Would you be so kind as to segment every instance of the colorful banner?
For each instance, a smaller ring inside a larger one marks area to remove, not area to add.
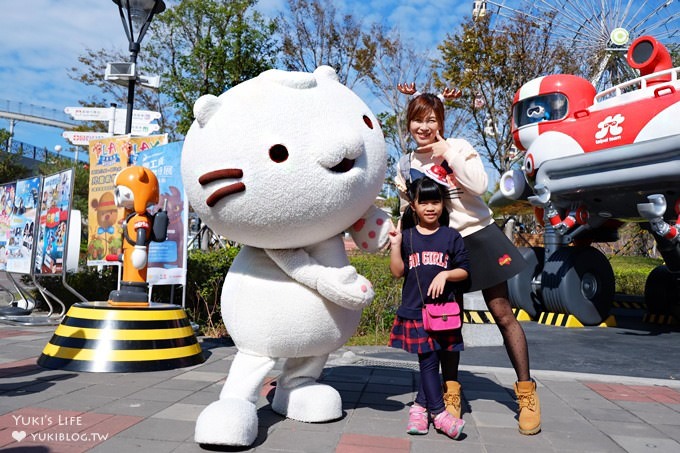
[[[69,169],[52,175],[46,176],[43,181],[42,198],[39,215],[38,232],[38,239],[35,256],[34,274],[49,275],[62,275],[64,263],[64,252],[67,241],[68,225],[73,189],[73,170]]]
[[[147,275],[147,281],[152,284],[185,284],[186,278],[186,247],[188,224],[188,201],[185,195],[180,172],[180,161],[183,142],[174,142],[166,145],[156,147],[139,154],[137,164],[147,167],[154,172],[158,179],[161,196],[159,204],[152,209],[152,213],[164,208],[167,212],[169,221],[167,238],[165,242],[152,242],[149,247],[149,263]]]
[[[105,260],[107,255],[120,255],[122,251],[122,231],[121,226],[124,219],[124,209],[115,207],[114,194],[114,183],[116,175],[124,168],[135,163],[139,154],[154,147],[167,144],[167,135],[155,135],[146,137],[119,136],[89,141],[90,166],[87,263],[89,265],[114,265],[118,263]]]
[[[13,182],[0,186],[0,271],[6,270],[7,261],[9,256],[9,244],[11,228],[10,229],[11,217],[14,207],[14,202],[16,187],[16,182]]]
[[[25,274],[30,274],[34,248],[38,205],[40,199],[41,177],[36,177],[16,181],[14,201],[9,223],[9,236],[7,242],[7,254],[6,271]]]

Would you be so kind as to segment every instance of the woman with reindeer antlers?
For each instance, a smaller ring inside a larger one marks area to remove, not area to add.
[[[522,270],[527,264],[517,249],[494,222],[492,213],[481,196],[487,191],[488,177],[480,157],[468,141],[458,138],[444,139],[444,100],[460,97],[460,90],[447,88],[441,95],[416,92],[415,83],[398,85],[399,92],[412,96],[407,108],[406,116],[409,133],[418,147],[415,151],[403,156],[398,163],[395,181],[404,209],[408,206],[408,186],[424,175],[437,180],[443,180],[450,186],[445,204],[450,216],[449,226],[459,231],[463,237],[470,260],[471,291],[481,290],[485,301],[503,337],[506,350],[517,376],[514,388],[519,404],[519,433],[529,435],[538,433],[541,428],[539,399],[536,390],[536,383],[530,378],[528,348],[524,331],[514,315],[508,297],[507,280]],[[448,411],[460,418],[460,385],[456,376],[446,370],[457,370],[457,366],[442,366],[444,382],[444,396]],[[407,227],[412,215],[402,215],[402,227]]]

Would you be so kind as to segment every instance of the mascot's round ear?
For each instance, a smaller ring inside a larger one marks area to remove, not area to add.
[[[334,81],[339,81],[338,75],[335,70],[331,67],[326,65],[321,65],[314,71],[314,75],[318,77],[328,78]]]
[[[193,110],[194,115],[200,127],[204,127],[209,121],[214,114],[220,107],[220,103],[217,97],[213,95],[203,95],[195,102]]]

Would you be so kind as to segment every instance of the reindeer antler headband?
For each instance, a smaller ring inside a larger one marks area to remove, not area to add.
[[[443,102],[447,99],[454,99],[458,98],[462,95],[462,91],[456,88],[452,88],[446,87],[442,92],[435,95]],[[404,83],[398,83],[397,88],[401,93],[413,96],[414,98],[422,94],[416,90],[415,81],[410,84]]]

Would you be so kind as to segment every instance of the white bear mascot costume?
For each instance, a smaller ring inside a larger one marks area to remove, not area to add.
[[[194,105],[195,122],[186,135],[182,155],[182,174],[189,200],[201,219],[216,232],[243,245],[227,275],[221,294],[222,317],[238,350],[218,400],[204,409],[196,422],[195,439],[197,443],[236,446],[250,446],[258,435],[257,402],[264,379],[280,357],[285,360],[272,403],[274,412],[302,422],[324,422],[342,417],[341,395],[332,387],[317,382],[330,352],[344,345],[359,324],[362,309],[374,299],[372,284],[348,264],[341,233],[347,229],[362,250],[375,250],[386,244],[391,225],[387,215],[372,205],[386,177],[386,146],[377,118],[352,90],[339,83],[333,68],[323,66],[311,73],[270,70],[217,96],[203,95]]]

